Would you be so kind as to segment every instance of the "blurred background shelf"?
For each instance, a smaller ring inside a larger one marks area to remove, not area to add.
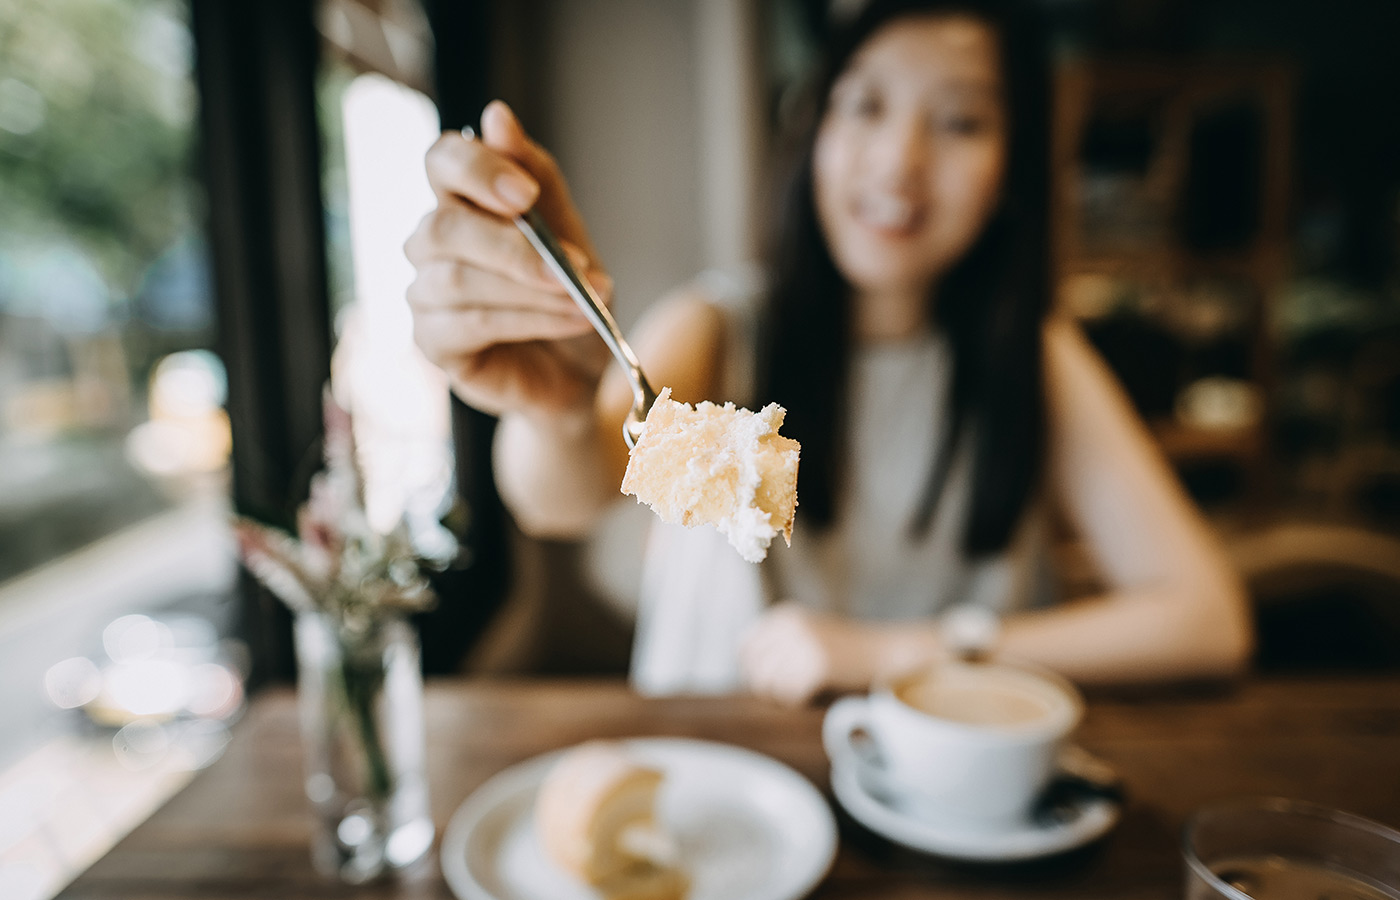
[[[1243,463],[1260,460],[1267,452],[1266,440],[1262,429],[1258,427],[1220,428],[1209,428],[1182,424],[1174,421],[1151,423],[1155,435],[1169,459],[1185,461],[1218,458],[1231,458]]]
[[[1062,62],[1056,75],[1053,135],[1053,216],[1060,305],[1079,320],[1118,372],[1138,408],[1149,419],[1166,455],[1180,467],[1215,461],[1236,468],[1239,496],[1250,505],[1265,503],[1271,491],[1271,403],[1276,381],[1271,315],[1289,271],[1288,211],[1290,198],[1294,73],[1288,63],[1084,58]]]

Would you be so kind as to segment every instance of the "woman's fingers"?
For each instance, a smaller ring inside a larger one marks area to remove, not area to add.
[[[740,660],[746,682],[753,693],[790,704],[807,703],[825,684],[825,649],[803,610],[785,604],[772,610],[757,622],[744,641],[740,653]]]
[[[440,201],[458,197],[502,217],[511,218],[537,205],[559,235],[588,250],[591,257],[591,247],[558,165],[550,153],[528,137],[512,111],[502,101],[492,101],[482,113],[482,140],[471,139],[459,132],[445,132],[429,150],[425,160],[429,182]]]
[[[746,671],[746,678],[750,690],[757,695],[794,705],[804,703],[817,693],[821,684],[809,657],[804,654],[790,655],[779,651],[759,660],[755,660]]]
[[[438,207],[424,219],[405,245],[405,253],[415,266],[435,257],[456,259],[529,282],[543,282],[555,289],[557,281],[511,219],[534,206],[549,220],[575,267],[592,277],[600,272],[587,233],[569,196],[567,186],[553,157],[528,137],[508,106],[494,100],[482,114],[482,140],[470,139],[455,131],[443,134],[426,155],[428,178],[439,200]]]
[[[458,261],[507,276],[521,282],[545,288],[558,288],[559,284],[542,259],[512,222],[475,210],[457,200],[446,200],[426,216],[405,243],[404,253],[412,264],[419,268],[435,260]]]
[[[529,286],[496,273],[451,260],[436,259],[419,266],[414,280],[407,289],[407,300],[415,313],[471,307],[513,308],[523,311],[582,316],[574,300],[561,292]]]
[[[440,364],[452,357],[477,353],[493,345],[543,340],[562,340],[591,332],[591,326],[580,316],[517,309],[476,306],[463,308],[418,310],[414,316],[414,339],[430,360]]]
[[[536,288],[563,294],[563,286],[538,253],[513,223],[471,207],[457,199],[447,199],[425,217],[404,245],[404,253],[413,265],[420,269],[435,261],[454,261],[495,273]],[[589,269],[589,257],[578,247],[564,240],[562,245],[571,262],[595,282],[602,272]]]
[[[541,188],[537,203],[539,210],[550,223],[556,234],[584,249],[592,259],[595,255],[585,227],[571,199],[567,184],[556,161],[548,151],[528,137],[523,127],[509,106],[500,100],[494,100],[486,106],[481,116],[482,144],[510,158],[529,171]]]
[[[523,166],[506,155],[458,132],[445,132],[429,150],[425,158],[425,165],[430,185],[440,201],[455,196],[463,198],[480,207],[507,218],[521,214],[533,206],[539,197],[541,187],[537,179]]]
[[[438,204],[406,241],[403,252],[418,272],[408,291],[416,341],[427,357],[447,372],[457,394],[469,403],[492,413],[515,409],[570,410],[588,407],[606,357],[589,324],[561,283],[511,219],[533,207],[546,216],[571,261],[606,303],[612,296],[612,282],[592,261],[591,246],[554,159],[527,136],[509,108],[497,101],[483,115],[481,141],[458,133],[444,133],[429,151],[425,164]]]
[[[567,184],[556,160],[545,148],[530,138],[511,108],[504,101],[494,100],[483,109],[481,117],[481,142],[487,148],[501,154],[522,166],[536,181],[542,189],[538,198],[543,213],[553,221],[556,214],[563,212],[572,213]],[[573,221],[556,223],[566,228],[572,226]]]
[[[579,377],[579,369],[556,350],[561,345],[536,342],[495,345],[475,354],[455,356],[440,363],[453,385],[454,391],[469,405],[493,414],[529,408],[556,414],[587,407],[592,394],[590,380]]]

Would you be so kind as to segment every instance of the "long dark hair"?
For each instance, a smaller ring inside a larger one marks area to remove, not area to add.
[[[1009,133],[1007,167],[999,207],[966,255],[942,278],[930,300],[932,316],[949,341],[953,360],[948,426],[932,461],[911,534],[924,534],[931,522],[957,448],[968,444],[972,460],[971,503],[962,545],[969,558],[997,552],[1006,546],[1039,482],[1045,446],[1042,328],[1049,306],[1048,222],[1048,62],[1043,28],[1029,5],[982,0],[873,0],[855,20],[834,36],[808,95],[780,197],[770,251],[771,288],[760,335],[759,396],[788,408],[786,431],[802,443],[799,491],[804,523],[821,528],[833,522],[844,464],[848,374],[854,341],[851,291],[825,244],[814,205],[812,149],[834,83],[863,43],[889,21],[912,15],[969,15],[987,23],[999,36]]]

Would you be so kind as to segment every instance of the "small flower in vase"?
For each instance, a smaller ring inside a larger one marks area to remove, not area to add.
[[[444,567],[456,552],[456,543],[439,523],[414,528],[404,516],[387,533],[374,530],[365,511],[363,479],[357,461],[351,418],[327,393],[324,399],[325,431],[324,468],[312,480],[309,498],[298,510],[296,536],[240,516],[233,525],[245,567],[296,614],[298,679],[307,762],[307,792],[324,821],[316,852],[317,863],[351,881],[363,881],[390,865],[405,865],[425,853],[432,840],[422,762],[421,680],[416,638],[405,616],[432,608],[437,598],[423,570]]]

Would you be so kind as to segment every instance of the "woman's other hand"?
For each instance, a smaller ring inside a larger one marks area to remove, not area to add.
[[[776,606],[764,614],[746,635],[741,651],[741,665],[747,687],[754,693],[789,705],[799,705],[810,701],[823,691],[866,690],[884,667],[889,634],[877,626],[833,615],[812,611],[792,601]]]
[[[456,393],[468,404],[493,414],[513,411],[553,416],[591,411],[599,377],[606,364],[606,350],[572,300],[511,219],[536,206],[562,241],[571,258],[606,301],[611,298],[612,282],[602,271],[555,160],[527,136],[508,106],[495,100],[482,112],[482,138],[476,141],[456,132],[445,133],[426,154],[426,170],[438,204],[409,238],[403,251],[418,272],[407,293],[413,316],[415,339],[428,358],[446,372]]]

